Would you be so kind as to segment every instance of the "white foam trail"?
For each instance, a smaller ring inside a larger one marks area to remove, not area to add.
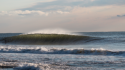
[[[34,31],[26,33],[27,34],[38,34],[36,33],[41,34],[74,34],[72,33],[71,32],[71,31],[58,28],[54,29],[46,29]]]
[[[93,47],[91,50],[83,49],[84,48],[78,49],[67,49],[59,48],[61,49],[57,48],[51,48],[51,49],[43,47],[2,47],[1,45],[0,50],[0,52],[7,53],[28,53],[43,54],[78,54],[93,55],[125,55],[125,51],[116,51],[106,50],[102,48],[97,49],[93,49]]]
[[[32,63],[28,64],[20,64],[19,67],[15,67],[14,70],[43,70],[39,68],[36,64],[30,64]]]

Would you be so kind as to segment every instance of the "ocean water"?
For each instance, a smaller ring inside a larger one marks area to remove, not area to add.
[[[100,39],[90,41],[86,41],[86,42],[73,45],[26,45],[12,44],[8,43],[6,44],[2,41],[0,41],[0,70],[125,70],[125,32],[77,32],[74,34],[80,35],[93,37],[98,38],[102,38]],[[2,39],[6,37],[10,37],[13,36],[22,34],[20,33],[0,33],[0,39]]]

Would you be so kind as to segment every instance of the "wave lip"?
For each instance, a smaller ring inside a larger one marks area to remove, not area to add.
[[[23,44],[27,44],[31,45],[29,44],[33,45],[32,44],[42,45],[45,44],[43,45],[52,44],[72,44],[76,43],[80,41],[86,41],[92,39],[88,36],[83,36],[73,35],[59,34],[25,34],[27,35],[23,34],[25,35],[11,36],[13,37],[7,37],[3,39],[3,42],[8,43],[12,43]]]

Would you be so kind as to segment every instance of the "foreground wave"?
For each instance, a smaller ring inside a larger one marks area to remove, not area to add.
[[[19,62],[15,63],[7,63],[11,65],[10,66],[12,66],[12,64],[17,64],[17,66],[12,68],[10,67],[11,69],[9,70],[114,70],[114,68],[108,68],[106,64],[111,65],[117,64],[116,65],[120,63],[123,63],[123,65],[120,66],[123,66],[124,65],[124,60],[123,62],[121,61],[117,62],[119,61],[113,62],[108,61],[110,62],[105,61],[107,62],[103,61],[105,62],[98,62],[90,61],[87,61],[80,63],[81,64],[85,67],[78,67],[65,64],[57,64],[59,63],[55,64],[44,64],[38,63],[40,64],[30,63],[17,63]],[[105,64],[106,65],[106,66],[104,66],[107,68],[101,68],[89,67],[91,65],[98,66],[102,66],[102,64]],[[125,68],[123,68],[119,70],[124,70]],[[86,65],[89,65],[88,68]]]
[[[93,49],[89,50],[85,49],[49,49],[42,47],[37,48],[39,47],[36,48],[25,48],[19,47],[15,48],[9,47],[0,47],[0,52],[3,53],[27,53],[42,54],[77,54],[92,55],[125,55],[125,51],[113,51],[101,49]]]
[[[71,35],[61,34],[25,34],[23,35],[14,36],[10,37],[7,37],[2,40],[4,44],[5,43],[13,43],[22,44],[35,45],[33,44],[37,45],[41,45],[54,44],[72,44],[77,43],[81,41],[87,41],[94,40],[96,39],[88,36]]]

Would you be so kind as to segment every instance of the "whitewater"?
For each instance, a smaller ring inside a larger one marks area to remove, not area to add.
[[[125,32],[74,32],[66,34],[71,35],[87,36],[97,38],[101,38],[94,40],[81,42],[77,44],[72,44],[50,45],[39,45],[17,44],[6,43],[6,45],[2,40],[2,39],[8,37],[17,36],[22,34],[24,33],[0,33],[0,70],[125,70]],[[44,31],[46,34],[45,30]]]

